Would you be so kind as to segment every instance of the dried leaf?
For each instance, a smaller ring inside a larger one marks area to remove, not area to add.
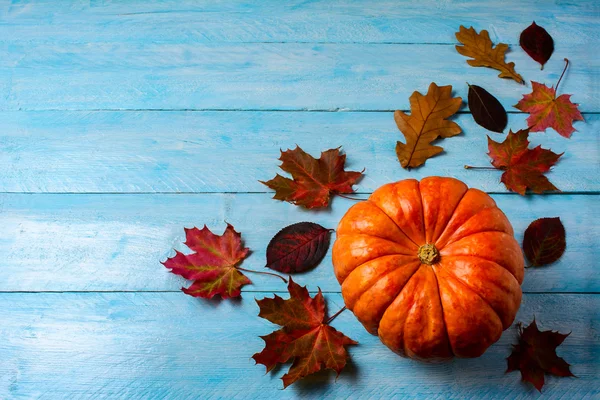
[[[394,118],[399,129],[406,139],[406,143],[397,142],[396,151],[397,156],[403,168],[420,166],[429,158],[443,151],[442,147],[430,145],[430,143],[440,137],[446,138],[458,135],[462,131],[456,122],[445,120],[459,110],[463,100],[459,97],[454,98],[451,96],[452,86],[446,86],[438,87],[435,83],[431,83],[426,96],[416,91],[410,96],[411,114],[408,115],[399,110],[395,111]]]
[[[286,201],[309,209],[328,206],[331,194],[347,194],[355,192],[352,187],[361,176],[363,172],[345,171],[344,167],[346,155],[340,155],[339,149],[331,149],[321,153],[321,157],[317,160],[297,146],[294,150],[282,151],[280,159],[282,163],[280,168],[292,175],[293,179],[289,179],[277,174],[275,178],[265,182],[259,181],[275,191],[274,199]]]
[[[526,129],[514,133],[510,130],[504,142],[500,143],[493,141],[488,135],[488,143],[489,155],[492,159],[491,163],[496,168],[505,171],[502,175],[501,180],[507,188],[520,194],[525,195],[526,190],[529,189],[536,193],[540,193],[550,190],[559,190],[542,174],[548,171],[558,160],[563,154],[557,154],[551,151],[538,146],[533,149],[528,149],[528,130]]]
[[[214,234],[205,226],[200,230],[196,228],[186,229],[186,246],[195,252],[187,255],[177,251],[175,256],[166,260],[163,265],[173,273],[195,282],[188,288],[182,288],[183,292],[194,297],[211,298],[216,295],[220,295],[223,299],[240,296],[242,286],[252,282],[235,267],[248,255],[249,249],[242,246],[241,239],[241,234],[235,231],[232,225],[228,224],[224,234],[220,236]]]
[[[288,287],[290,298],[285,300],[275,294],[273,298],[257,300],[260,310],[259,316],[283,327],[268,335],[260,337],[265,341],[265,348],[259,353],[252,355],[255,362],[266,366],[267,372],[271,371],[277,364],[285,363],[293,359],[292,365],[287,373],[282,377],[284,388],[304,377],[325,368],[333,369],[339,374],[346,364],[348,356],[345,346],[358,343],[328,325],[325,318],[326,314],[324,298],[320,290],[314,298],[310,297],[307,289],[298,285],[290,277]]]
[[[553,263],[559,259],[563,254],[566,248],[566,236],[565,229],[558,216],[553,218],[541,218],[533,221],[525,231],[523,242],[523,250],[529,261],[531,266],[541,266]]]
[[[541,64],[541,69],[543,69],[544,64],[549,60],[554,50],[554,43],[552,38],[544,28],[539,26],[534,21],[530,26],[523,31],[520,36],[520,44],[524,51],[534,60]]]
[[[523,96],[523,98],[514,107],[522,111],[530,113],[527,122],[532,132],[546,131],[544,130],[550,127],[555,129],[561,136],[569,138],[575,130],[572,125],[574,121],[579,120],[583,121],[583,117],[578,109],[578,104],[574,104],[570,100],[571,95],[565,94],[556,97],[556,90],[543,84],[532,81],[532,92]]]
[[[456,33],[456,38],[463,46],[456,46],[456,49],[461,55],[472,58],[466,61],[470,65],[476,67],[489,67],[500,71],[499,77],[512,79],[519,83],[524,83],[523,78],[515,71],[513,62],[505,63],[505,53],[508,48],[508,44],[498,43],[494,48],[487,31],[483,30],[478,34],[473,27],[467,28],[460,26],[459,32]]]
[[[469,108],[475,121],[481,126],[493,132],[502,133],[507,125],[507,115],[506,111],[500,102],[492,95],[487,91],[479,86],[467,84],[469,85],[468,101]]]
[[[556,349],[569,335],[551,331],[539,331],[535,319],[528,327],[524,328],[519,323],[519,340],[517,345],[513,345],[513,351],[507,359],[508,368],[506,372],[521,370],[522,381],[527,381],[533,384],[540,393],[544,383],[544,373],[548,373],[556,376],[563,377],[574,376],[569,369],[570,365],[562,358],[556,354]]]
[[[277,233],[271,240],[267,248],[267,267],[280,272],[287,273],[295,273],[307,271],[319,264],[327,252],[330,242],[330,234],[331,230],[311,222],[300,222],[286,227]]]

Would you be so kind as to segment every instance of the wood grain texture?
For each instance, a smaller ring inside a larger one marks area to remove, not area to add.
[[[599,37],[597,14],[599,10],[597,2],[593,0],[562,2],[508,0],[500,2],[484,2],[475,0],[449,1],[424,0],[419,2],[389,0],[365,3],[360,0],[275,1],[211,0],[154,0],[121,2],[66,0],[57,5],[53,0],[32,1],[3,1],[1,7],[0,42],[17,43],[50,43],[54,44],[108,42],[148,43],[275,42],[394,43],[454,43],[452,32],[462,24],[473,24],[476,28],[489,30],[492,40],[518,45],[519,33],[534,20],[549,31],[558,43],[583,44],[597,42]]]
[[[233,224],[253,253],[243,262],[243,267],[260,270],[264,269],[266,245],[283,226],[302,221],[316,222],[327,228],[335,228],[344,213],[355,202],[334,197],[331,209],[323,211],[306,211],[290,204],[274,200],[267,194],[135,195],[57,195],[1,194],[0,236],[0,291],[116,291],[179,290],[185,281],[169,273],[159,262],[174,254],[171,247],[185,251],[183,227],[207,225],[214,233],[221,234],[225,228],[225,221]],[[500,207],[513,224],[519,243],[528,224],[537,218],[560,216],[567,233],[567,248],[563,257],[556,263],[547,267],[527,270],[523,286],[525,292],[600,292],[600,276],[597,271],[597,260],[600,256],[597,240],[600,235],[600,211],[597,206],[598,195],[555,195],[522,197],[514,195],[493,195]],[[341,291],[333,274],[330,251],[318,267],[298,278],[328,291]],[[285,284],[273,277],[248,274],[255,284],[244,287],[245,291],[285,291]]]
[[[257,317],[258,307],[252,298],[239,302],[209,302],[191,298],[179,293],[126,293],[22,294],[0,294],[0,318],[2,322],[0,348],[4,360],[0,364],[0,398],[85,399],[188,399],[371,398],[429,398],[452,399],[476,398],[499,399],[549,398],[591,399],[600,396],[598,360],[600,356],[599,317],[600,297],[591,295],[525,295],[516,321],[530,322],[535,315],[541,328],[573,332],[557,350],[572,366],[576,379],[548,377],[542,396],[530,385],[521,384],[518,372],[505,374],[507,357],[516,338],[515,327],[510,328],[481,358],[438,364],[424,364],[396,356],[365,330],[349,312],[343,312],[332,325],[360,343],[350,349],[352,361],[336,382],[332,373],[317,373],[282,391],[280,378],[285,368],[267,376],[263,366],[255,365],[250,355],[261,350],[263,343],[258,336],[270,333],[276,326]],[[328,294],[329,309],[334,313],[343,303],[340,295]],[[254,293],[258,299],[270,293]]]
[[[355,189],[366,194],[386,183],[411,177],[419,179],[432,175],[453,176],[474,187],[490,192],[508,192],[500,181],[501,171],[465,170],[463,165],[490,166],[486,135],[499,142],[506,136],[487,131],[476,124],[470,114],[459,115],[455,120],[464,131],[461,135],[436,142],[445,148],[445,153],[428,160],[423,167],[408,171],[401,168],[394,150],[397,140],[404,140],[393,119],[393,113],[250,112],[2,112],[0,116],[0,144],[4,150],[0,154],[0,192],[71,192],[75,193],[124,192],[269,192],[268,188],[257,181],[267,180],[282,172],[278,167],[279,150],[300,146],[317,158],[322,150],[340,147],[347,153],[347,168],[360,171],[365,168],[365,175]],[[566,140],[550,129],[545,133],[530,133],[531,146],[540,144],[558,153],[566,152],[557,165],[547,176],[562,192],[600,192],[600,135],[600,115],[587,114],[585,123],[575,123],[577,130],[571,140]],[[515,131],[526,127],[525,116],[510,114],[508,127]]]
[[[166,44],[149,42],[144,44],[112,43],[60,44],[0,44],[0,110],[35,110],[58,109],[81,110],[108,109],[178,109],[325,110],[392,110],[409,108],[408,96],[416,90],[424,92],[433,80],[439,85],[452,85],[459,96],[466,100],[468,89],[466,80],[489,90],[509,110],[523,95],[531,91],[529,80],[555,85],[564,66],[564,56],[573,61],[560,87],[560,92],[574,94],[572,101],[581,104],[580,110],[584,112],[600,112],[600,58],[588,56],[595,51],[592,44],[557,44],[555,54],[541,71],[538,64],[521,49],[514,46],[508,58],[516,64],[527,85],[498,78],[493,69],[471,67],[452,45],[269,43],[245,44]],[[447,34],[454,35],[453,27]]]

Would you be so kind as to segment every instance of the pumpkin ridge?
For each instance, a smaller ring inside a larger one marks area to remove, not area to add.
[[[503,326],[502,320],[499,315],[493,307],[489,304],[485,298],[484,298],[477,292],[467,285],[453,273],[445,267],[444,271],[450,275],[456,282],[464,288],[474,294],[482,300],[490,309],[500,322],[500,326],[504,327]],[[490,347],[494,343],[500,338],[490,344]],[[446,321],[444,318],[444,324],[446,327]],[[453,352],[454,354],[454,349],[452,348],[452,344],[450,343]],[[443,312],[443,304],[442,306],[442,314]],[[502,334],[502,330],[500,334]],[[437,279],[437,274],[436,277]]]
[[[443,247],[439,249],[441,253],[443,248],[444,248],[459,241],[470,237],[476,235],[484,233],[494,233],[492,232],[503,233],[509,235],[508,233],[502,230],[485,230],[483,231],[473,232],[465,236],[458,238],[457,240],[446,243]]]
[[[471,188],[467,188],[467,189],[462,195],[460,199],[450,214],[450,217],[444,226],[437,238],[432,238],[432,244],[436,244],[434,243],[442,236],[451,220],[458,207],[464,198]],[[422,214],[423,220],[423,225],[425,233],[426,238],[427,237],[427,233],[424,218],[424,210]],[[419,185],[419,192],[421,199],[421,207],[423,207],[423,202],[422,195],[420,189],[420,182]]]
[[[521,283],[513,273],[507,268],[503,265],[493,260],[488,259],[480,256],[472,255],[466,255],[462,254],[464,255],[446,255],[445,257],[449,258],[458,257],[467,257],[486,261],[497,265],[510,273],[512,277],[516,280],[520,287]]]
[[[508,232],[501,231],[497,230],[486,230],[482,231],[474,232],[468,235],[454,239],[453,240],[452,236],[441,247],[442,248],[446,246],[456,242],[474,234],[489,232],[503,232],[508,234]],[[499,207],[495,206],[493,207],[487,207],[482,209],[478,212],[467,219],[464,223],[459,226],[458,226],[456,230],[460,229],[461,227],[465,225],[472,219],[478,216],[479,214],[492,208],[498,209],[501,213],[502,211]],[[441,236],[439,237],[443,236],[444,231]]]
[[[397,267],[387,272],[382,276],[377,279],[367,288],[360,295],[354,304],[356,305],[367,292],[371,289],[382,279],[386,277],[390,274],[398,270],[400,267]],[[413,276],[418,270],[420,268],[416,268],[407,280],[405,284],[398,292],[394,297],[390,303],[385,307],[387,308],[397,298]],[[407,265],[411,265],[419,261],[414,261],[402,265],[401,267],[407,266]]]
[[[443,304],[441,300],[441,290],[439,284],[439,278],[435,269],[433,265],[428,266],[432,268],[434,276],[436,280],[436,283],[438,291],[438,299],[440,303],[440,306],[442,314],[442,318],[444,322],[444,328],[445,336],[447,340],[448,346],[453,357],[454,355],[455,357],[454,350],[451,344],[447,328],[445,316],[444,308]]]
[[[450,268],[444,268],[444,263],[439,263],[440,267],[440,268],[445,269],[443,270],[454,278],[454,279],[458,281],[463,285],[468,288],[474,293],[478,295],[492,310],[500,320],[502,323],[502,319],[499,314],[497,310],[479,293],[476,289],[472,287],[466,282],[455,274]],[[490,260],[485,260],[488,261]]]
[[[344,234],[339,236],[364,236],[371,237],[391,243],[400,247],[404,248],[400,243],[387,239],[383,238],[379,236],[372,235],[361,233],[353,233],[349,234]],[[405,248],[405,250],[407,250],[407,253],[398,253],[388,254],[370,259],[364,262],[367,262],[388,255],[400,255],[413,256],[415,252],[409,252],[410,250]],[[354,249],[362,249],[367,247],[369,246],[366,246],[362,247],[357,247]],[[356,268],[361,265],[363,264],[359,264]]]
[[[381,208],[375,201],[371,201],[370,198],[366,200],[371,203],[387,216],[398,228],[411,242],[415,244],[415,246],[419,247],[419,246],[412,238],[408,236],[396,222],[390,215],[386,213],[386,211]],[[421,203],[421,207],[422,209],[422,205]],[[419,194],[420,196],[420,191]]]
[[[401,267],[419,261],[414,259],[414,261],[410,261],[394,268],[389,270],[379,277],[361,293],[357,301],[358,302],[364,293],[374,286],[377,282],[385,277],[391,273],[397,270]],[[405,256],[409,257],[409,255],[401,254],[391,254],[389,255],[384,255],[370,260],[358,266],[350,273],[342,283],[346,281],[354,272],[367,263],[373,261],[386,257]]]

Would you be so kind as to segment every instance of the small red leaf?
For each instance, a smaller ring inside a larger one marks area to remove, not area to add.
[[[195,282],[188,288],[182,288],[183,292],[194,297],[211,298],[216,295],[220,295],[223,299],[240,296],[242,286],[252,282],[235,267],[248,255],[249,249],[242,246],[241,239],[241,234],[235,231],[232,225],[228,224],[224,234],[220,236],[213,234],[205,225],[202,230],[196,228],[186,229],[186,244],[194,253],[187,255],[177,251],[175,256],[168,259],[162,264],[173,273]]]
[[[363,172],[345,171],[344,166],[347,155],[340,155],[339,149],[332,149],[322,152],[320,158],[316,159],[297,146],[294,150],[281,151],[281,169],[291,174],[293,179],[286,178],[278,174],[272,179],[266,182],[259,181],[275,191],[274,199],[286,201],[307,208],[316,208],[328,206],[331,194],[347,194],[355,192],[352,187],[360,178]]]
[[[520,36],[520,45],[529,56],[542,65],[542,70],[544,65],[549,59],[554,51],[554,43],[552,38],[544,28],[537,25],[534,21],[530,26],[523,31]]]
[[[542,149],[540,145],[532,149],[528,149],[528,130],[526,129],[514,133],[510,130],[505,140],[501,143],[493,141],[488,135],[488,147],[489,151],[488,155],[492,158],[492,165],[496,168],[505,171],[501,176],[501,180],[507,188],[520,194],[525,195],[527,188],[536,193],[540,193],[551,190],[559,190],[542,174],[549,171],[552,166],[553,166],[563,154],[557,154],[547,149]]]
[[[566,248],[566,236],[565,229],[558,216],[554,218],[541,218],[533,221],[525,231],[523,242],[523,248],[524,252],[532,266],[543,266],[554,262],[562,256]]]
[[[544,373],[548,373],[559,377],[575,376],[570,372],[570,365],[562,358],[556,354],[556,349],[570,334],[562,334],[552,331],[539,331],[535,319],[528,327],[524,328],[519,324],[519,343],[513,346],[513,351],[507,359],[508,367],[506,373],[520,369],[523,382],[527,381],[533,384],[540,393],[544,383]]]
[[[301,287],[290,278],[288,286],[290,298],[285,300],[275,294],[273,298],[257,300],[260,310],[259,316],[283,327],[268,335],[260,337],[265,341],[265,348],[259,353],[254,354],[253,358],[257,364],[264,364],[268,373],[278,364],[285,363],[293,359],[293,363],[289,370],[282,378],[285,388],[300,379],[324,368],[333,369],[339,374],[346,364],[348,356],[345,346],[358,343],[331,327],[325,322],[326,312],[325,301],[321,291],[311,298],[306,287]]]
[[[330,234],[331,230],[314,223],[308,222],[300,222],[286,227],[277,233],[271,240],[267,248],[267,267],[280,272],[287,273],[294,273],[303,272],[315,267],[323,258],[327,252],[330,242]]]

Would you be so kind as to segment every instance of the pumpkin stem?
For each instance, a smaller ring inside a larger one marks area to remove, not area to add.
[[[428,265],[432,265],[436,263],[439,259],[439,252],[436,247],[432,244],[426,244],[419,247],[418,252],[418,256],[421,262]]]

